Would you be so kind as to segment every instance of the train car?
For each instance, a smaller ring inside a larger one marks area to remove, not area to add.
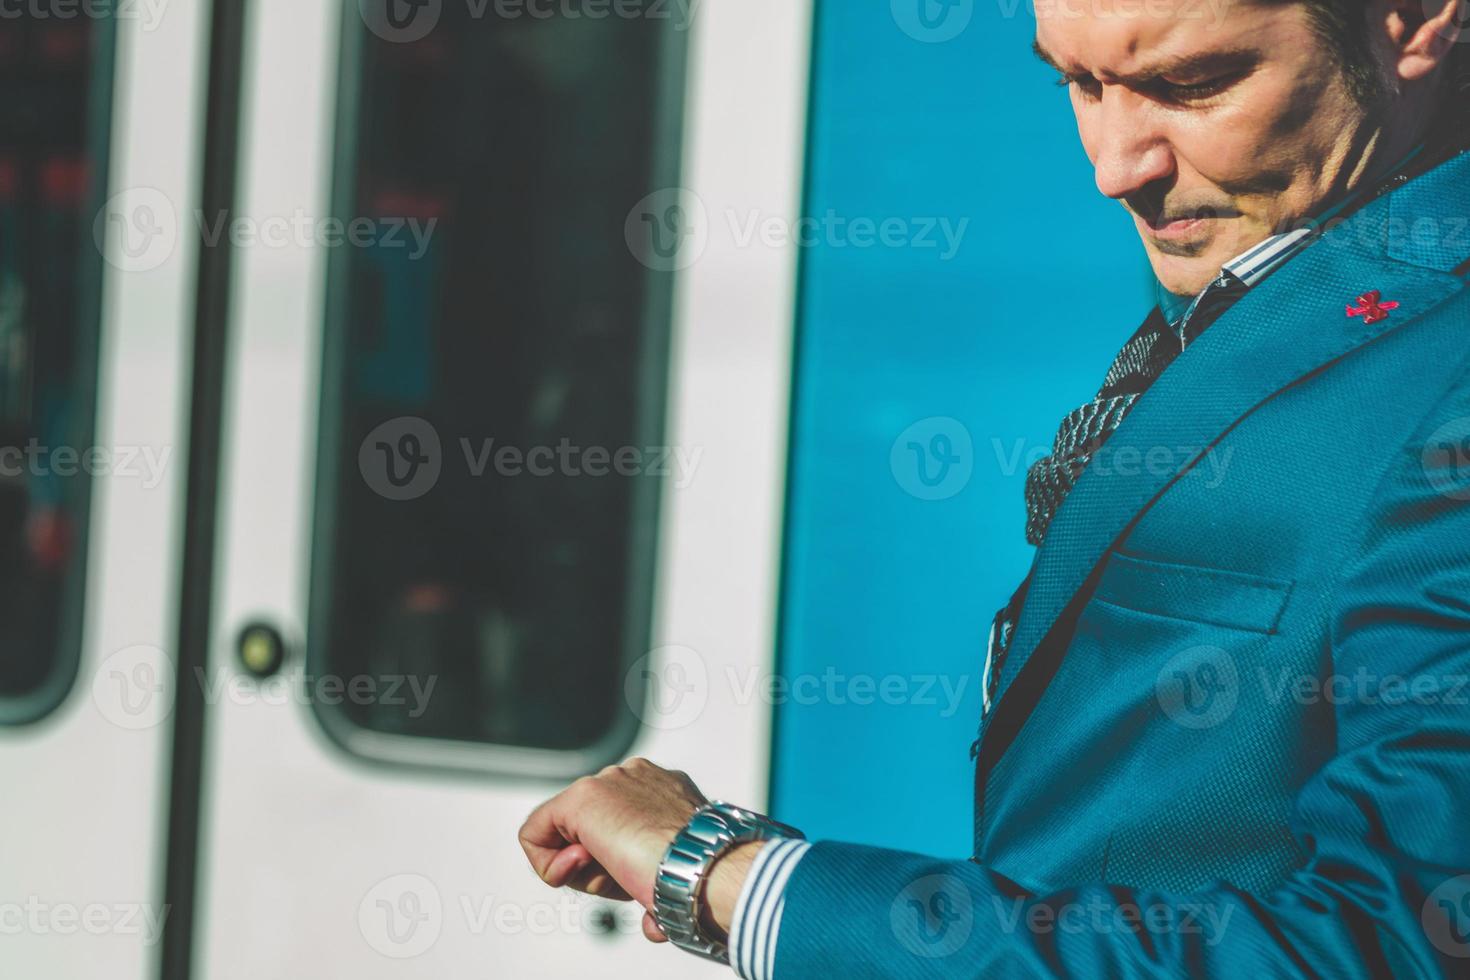
[[[617,948],[621,972],[686,977],[700,965],[647,948],[628,909],[545,890],[512,845],[524,815],[560,783],[635,753],[687,764],[720,750],[719,793],[763,804],[769,775],[769,715],[686,689],[694,673],[753,672],[772,656],[795,272],[795,248],[748,247],[710,229],[724,211],[799,207],[810,5],[772,2],[531,5],[253,0],[248,5],[140,4],[106,19],[35,17],[0,22],[10,99],[0,175],[0,344],[7,443],[24,452],[6,478],[6,659],[0,662],[0,783],[7,784],[0,878],[15,920],[0,944],[4,976],[142,978],[189,967],[197,977],[583,975]],[[56,459],[53,447],[109,446],[93,460]]]
[[[974,65],[1029,60],[1025,19],[980,20],[972,4],[815,4],[809,0],[126,0],[94,6],[36,0],[0,29],[0,624],[0,977],[103,978],[722,976],[721,968],[643,941],[638,909],[546,889],[526,867],[515,833],[530,809],[575,777],[635,754],[692,772],[705,791],[825,832],[960,853],[968,845],[969,745],[978,716],[981,633],[1028,558],[1018,532],[1019,466],[1116,338],[1050,322],[1014,291],[1048,289],[1024,257],[1047,233],[996,234],[994,204],[972,186],[998,165],[993,120],[1033,127],[1038,146],[1071,143],[1066,120],[1044,129],[1029,116],[1042,97],[967,88]],[[1020,318],[1077,342],[1054,393],[1018,378],[1014,346],[986,350],[973,324]],[[1101,258],[1066,288],[1142,296],[1145,277],[1134,258]],[[910,697],[877,705],[848,682],[898,673]],[[1076,155],[1031,161],[1034,177],[1086,167]],[[1001,391],[1032,413],[1000,416]],[[1079,190],[1078,223],[1102,212]],[[944,747],[919,759],[914,739]]]

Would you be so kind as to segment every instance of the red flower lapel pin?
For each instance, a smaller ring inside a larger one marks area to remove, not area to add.
[[[1357,306],[1348,305],[1346,313],[1349,318],[1363,316],[1365,324],[1374,324],[1388,318],[1390,312],[1398,308],[1400,304],[1394,301],[1384,301],[1380,290],[1373,290],[1363,294],[1356,299]]]

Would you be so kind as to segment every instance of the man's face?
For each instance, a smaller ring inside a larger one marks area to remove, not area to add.
[[[1201,290],[1233,257],[1311,213],[1340,188],[1362,159],[1366,112],[1350,93],[1343,71],[1326,44],[1315,34],[1306,8],[1300,4],[1269,6],[1231,0],[1062,0],[1045,16],[1038,7],[1037,51],[1066,78],[1082,141],[1101,192],[1122,202],[1132,215],[1157,277],[1169,291],[1186,296]]]

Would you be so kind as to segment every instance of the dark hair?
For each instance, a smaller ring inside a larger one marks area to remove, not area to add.
[[[1364,106],[1376,105],[1387,94],[1382,69],[1372,51],[1367,13],[1367,0],[1268,0],[1268,2],[1303,2],[1307,8],[1316,33],[1339,58],[1353,96]]]
[[[1317,34],[1340,59],[1352,95],[1364,106],[1376,105],[1388,94],[1382,68],[1373,54],[1368,16],[1368,0],[1263,0],[1269,4],[1302,3],[1307,7]],[[1470,43],[1457,44],[1448,59],[1441,111],[1436,115],[1435,130],[1464,121],[1470,101]]]

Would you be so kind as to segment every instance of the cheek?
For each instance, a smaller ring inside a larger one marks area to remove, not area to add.
[[[1240,111],[1240,118],[1229,127],[1236,130],[1233,139],[1239,143],[1238,153],[1250,155],[1256,170],[1264,173],[1300,173],[1303,160],[1321,159],[1340,133],[1345,123],[1339,102],[1334,97],[1330,80],[1315,73],[1307,73],[1298,78],[1294,84],[1277,86],[1268,95],[1254,100],[1250,111]]]
[[[1191,125],[1177,129],[1173,140],[1176,153],[1191,168],[1214,184],[1227,185],[1260,165],[1260,141],[1242,124],[1217,121],[1200,125]]]
[[[1175,145],[1180,155],[1205,178],[1228,192],[1245,195],[1278,192],[1288,185],[1298,170],[1311,118],[1300,115],[1290,95],[1276,100],[1253,99],[1247,103],[1176,128]]]

